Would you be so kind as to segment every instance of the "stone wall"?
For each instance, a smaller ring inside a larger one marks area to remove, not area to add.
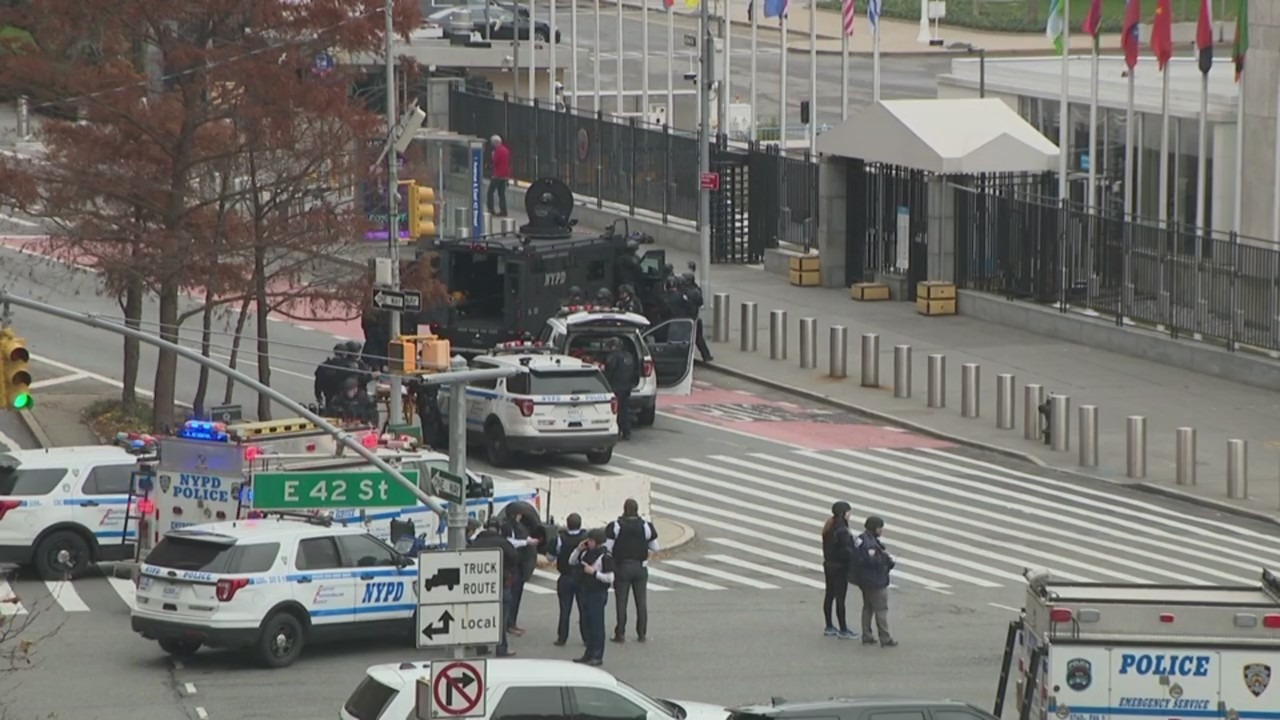
[[[1272,209],[1275,202],[1275,189],[1280,181],[1274,171],[1277,91],[1280,86],[1280,0],[1253,0],[1249,5],[1250,48],[1248,52],[1244,80],[1245,103],[1243,180],[1242,185],[1242,235],[1270,240],[1272,236]],[[1224,72],[1231,72],[1229,44],[1215,59]]]

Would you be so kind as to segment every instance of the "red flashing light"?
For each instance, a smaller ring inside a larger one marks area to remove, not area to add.
[[[230,602],[239,590],[245,587],[249,584],[249,580],[244,578],[236,578],[219,580],[216,585],[216,595],[219,602]]]
[[[316,452],[316,443],[312,442],[313,443],[307,443],[305,447],[306,452]]]
[[[1280,614],[1268,614],[1263,616],[1262,623],[1263,627],[1270,629],[1280,629]]]
[[[244,459],[249,462],[255,461],[261,454],[261,448],[254,446],[245,447],[244,454]]]
[[[1051,608],[1050,613],[1050,621],[1054,623],[1065,623],[1073,621],[1073,614],[1071,610],[1067,608]]]
[[[1171,624],[1175,622],[1175,618],[1174,614],[1170,613],[1161,613],[1159,617],[1159,621],[1164,624]]]
[[[618,415],[619,407],[618,399],[615,395],[610,401],[611,413],[614,415]]]
[[[148,499],[143,499],[138,501],[137,507],[140,514],[144,516],[152,513],[155,509],[155,503]]]
[[[529,399],[515,399],[513,401],[519,409],[523,417],[531,417],[534,412],[535,405],[533,401]]]
[[[367,449],[375,449],[378,445],[378,437],[376,433],[365,433],[361,439],[361,444]]]
[[[21,506],[21,501],[13,500],[0,500],[0,520],[2,520],[8,512]]]
[[[654,371],[654,364],[652,359],[645,359],[642,364],[642,376],[647,378],[653,375]]]

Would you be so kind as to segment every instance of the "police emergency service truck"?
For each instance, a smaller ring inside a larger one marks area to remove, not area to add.
[[[1022,618],[1010,625],[994,714],[1001,718],[1009,678],[1013,676],[1017,717],[1021,720],[1100,720],[1221,718],[1225,720],[1280,720],[1280,689],[1271,677],[1280,664],[1280,577],[1263,569],[1259,586],[1221,586],[1060,583],[1045,573],[1027,573],[1028,587]]]

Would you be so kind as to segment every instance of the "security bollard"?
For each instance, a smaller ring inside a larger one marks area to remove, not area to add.
[[[785,360],[787,356],[787,312],[783,310],[772,310],[770,314],[770,360]]]
[[[503,234],[512,234],[516,232],[516,222],[514,218],[502,217],[498,219],[499,221],[497,231]]]
[[[1179,427],[1176,432],[1176,483],[1180,486],[1196,486],[1196,432],[1194,428],[1188,427]]]
[[[1054,394],[1049,397],[1051,447],[1054,451],[1063,452],[1070,450],[1070,425],[1069,421],[1070,413],[1070,396]]]
[[[880,387],[879,358],[879,334],[867,333],[862,335],[861,344],[861,386],[876,388]]]
[[[745,302],[741,304],[740,319],[740,351],[745,352],[756,352],[758,345],[758,323],[757,304],[753,302]]]
[[[24,95],[19,95],[17,102],[17,134],[19,139],[24,141],[29,139],[31,135],[30,124],[30,105],[28,96]]]
[[[962,364],[962,388],[961,409],[962,417],[969,418],[976,418],[980,416],[980,365],[972,363]]]
[[[713,322],[712,341],[718,343],[725,343],[729,341],[730,329],[730,295],[726,293],[714,293],[712,298]]]
[[[1040,408],[1044,403],[1044,387],[1037,384],[1027,384],[1024,389],[1024,408],[1023,412],[1024,432],[1024,438],[1028,440],[1040,440],[1042,436],[1042,425]]]
[[[816,367],[817,344],[816,329],[816,318],[800,318],[800,368],[805,369],[812,369]]]
[[[1015,376],[1011,374],[997,374],[996,425],[998,429],[1013,429],[1015,424],[1015,400],[1014,396],[1016,384]]]
[[[930,354],[928,358],[927,389],[927,403],[929,408],[944,408],[946,404],[945,369],[946,355],[938,354]]]
[[[1248,480],[1247,447],[1246,441],[1238,439],[1232,439],[1228,441],[1227,464],[1227,489],[1228,497],[1232,499],[1248,499]]]
[[[910,345],[899,345],[894,347],[894,398],[910,398],[912,394],[912,349]]]
[[[1084,405],[1079,407],[1079,465],[1083,467],[1098,467],[1098,407],[1090,405]]]
[[[843,326],[832,326],[829,330],[829,375],[833,378],[847,378],[847,341],[848,337],[847,328]]]
[[[1127,421],[1127,477],[1136,479],[1145,478],[1147,462],[1147,441],[1146,418],[1142,416],[1128,416]]]

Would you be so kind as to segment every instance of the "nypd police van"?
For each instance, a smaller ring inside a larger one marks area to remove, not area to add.
[[[1280,668],[1280,578],[1263,569],[1259,585],[1242,587],[1061,583],[1044,573],[1028,574],[1028,592],[1022,618],[1011,624],[994,714],[1000,718],[1010,688],[1020,719],[1028,720],[1130,720],[1157,718],[1223,718],[1227,720],[1277,720],[1280,716],[1280,682],[1273,681],[1273,672]]]

